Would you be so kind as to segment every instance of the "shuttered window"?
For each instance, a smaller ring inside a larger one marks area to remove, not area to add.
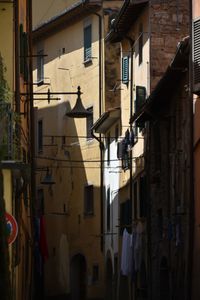
[[[200,18],[197,20],[193,21],[193,65],[193,88],[194,92],[200,93]]]
[[[126,84],[129,82],[129,58],[130,57],[126,56],[122,58],[122,81],[125,85]]]
[[[86,121],[86,125],[87,129],[86,127],[87,133],[87,140],[93,139],[92,138],[91,129],[93,125],[93,107],[91,107],[86,110],[89,112],[91,112],[91,115],[88,116]]]
[[[90,61],[91,60],[92,52],[92,27],[93,26],[89,25],[84,28],[84,62]]]
[[[42,83],[44,79],[44,52],[45,51],[41,50],[37,52],[37,80],[38,84]]]
[[[136,110],[135,112],[137,113],[141,108],[145,102],[146,100],[146,88],[143,86],[136,86],[136,101],[135,105],[136,104],[135,108]]]
[[[85,185],[84,192],[84,214],[87,215],[93,215],[94,211],[94,195],[93,197],[94,192],[93,185],[87,185],[86,187]]]

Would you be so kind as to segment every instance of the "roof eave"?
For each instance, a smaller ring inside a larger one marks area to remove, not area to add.
[[[121,112],[120,108],[115,108],[108,111],[103,114],[102,115],[95,123],[91,129],[97,133],[105,134],[112,126],[116,121],[120,119]]]
[[[105,40],[112,43],[119,42],[124,38],[124,36],[127,32],[131,26],[137,19],[143,9],[149,1],[150,0],[128,0],[124,2],[124,3],[116,18],[114,24],[113,22],[112,28],[106,37]],[[127,15],[131,8],[132,12],[131,10],[131,16],[130,20],[127,19]]]
[[[80,16],[82,17],[90,14],[100,9],[101,7],[101,1],[90,2],[90,0],[82,0],[71,6],[57,15],[46,21],[33,29],[33,41],[35,41],[39,38],[43,37],[43,36],[48,34],[53,31],[57,30],[59,28],[64,24],[67,25],[76,20],[80,20]]]

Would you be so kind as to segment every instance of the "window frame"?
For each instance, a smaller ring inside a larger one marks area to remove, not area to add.
[[[93,106],[91,106],[87,108],[87,111],[92,113],[90,114],[92,115],[87,116],[86,121],[86,131],[87,141],[89,141],[93,139],[93,137],[91,133],[91,129],[93,125],[94,121],[93,114]]]
[[[144,24],[140,23],[139,27],[139,31],[138,46],[138,53],[139,57],[138,58],[138,65],[140,66],[142,64],[143,60],[143,25]]]
[[[93,216],[94,214],[94,185],[92,184],[88,184],[84,186],[84,216]]]
[[[88,23],[86,23],[83,30],[83,38],[84,60],[84,64],[90,63],[92,60],[92,23],[90,22]]]
[[[44,82],[44,51],[45,50],[41,49],[37,51],[37,84],[38,86],[43,84]]]

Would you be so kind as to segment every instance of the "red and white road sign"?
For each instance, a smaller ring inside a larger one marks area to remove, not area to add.
[[[15,242],[13,241],[15,241],[18,234],[18,226],[16,220],[13,216],[8,213],[5,214],[6,219],[6,223],[8,238],[8,244],[11,244]]]

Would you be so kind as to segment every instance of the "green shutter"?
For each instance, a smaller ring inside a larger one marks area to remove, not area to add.
[[[92,48],[91,49],[92,45],[92,26],[90,25],[84,28],[84,61],[86,61],[91,60]]]
[[[136,108],[136,113],[138,112],[145,102],[146,100],[146,88],[143,86],[136,86],[136,105],[135,110]]]
[[[129,82],[129,58],[130,57],[126,56],[122,58],[122,81],[125,85],[126,84]]]

